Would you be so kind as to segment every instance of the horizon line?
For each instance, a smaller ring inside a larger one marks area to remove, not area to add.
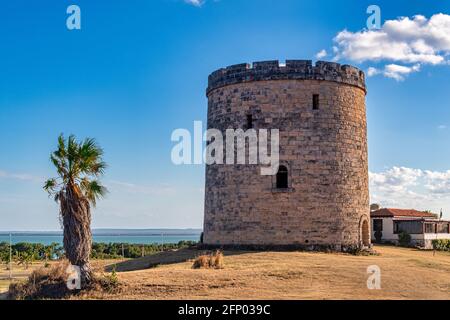
[[[115,230],[134,231],[138,231],[157,230],[192,230],[201,231],[204,229],[202,228],[194,228],[188,227],[190,228],[91,228],[91,231],[102,231]],[[0,230],[0,234],[14,233],[18,233],[23,232],[21,233],[37,232],[41,233],[48,232],[63,232],[62,228],[59,230]]]

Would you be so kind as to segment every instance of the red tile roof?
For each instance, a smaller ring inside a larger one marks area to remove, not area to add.
[[[407,217],[428,218],[433,218],[437,217],[434,214],[426,212],[419,211],[411,209],[405,209],[385,208],[381,208],[383,209],[376,210],[371,212],[371,217]]]

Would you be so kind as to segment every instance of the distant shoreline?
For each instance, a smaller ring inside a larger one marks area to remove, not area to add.
[[[102,243],[119,243],[142,244],[160,244],[177,243],[180,241],[199,241],[202,229],[93,229],[93,242]],[[13,243],[39,243],[47,245],[54,243],[62,244],[63,236],[62,231],[55,231],[43,232],[29,231],[3,232],[0,232],[0,242],[9,242],[9,238],[11,233]]]
[[[167,235],[177,236],[186,235],[194,235],[202,233],[202,229],[190,229],[192,228],[184,229],[109,229],[105,228],[103,229],[93,229],[92,232],[93,235],[102,236],[157,236],[162,234]],[[0,236],[9,236],[10,234],[18,236],[60,236],[64,235],[62,231],[0,231]]]

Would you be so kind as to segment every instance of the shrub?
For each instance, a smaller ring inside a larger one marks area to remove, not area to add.
[[[411,244],[411,235],[406,232],[403,231],[398,235],[399,241],[400,246],[407,247],[409,247]]]
[[[222,252],[217,250],[215,254],[211,256],[211,267],[215,268],[216,269],[223,269],[224,267],[224,256]]]
[[[152,254],[163,251],[186,248],[195,245],[196,243],[192,241],[181,241],[175,244],[149,244],[141,245],[143,244],[113,243],[106,244],[104,243],[93,243],[91,255],[91,258],[96,259],[113,259],[122,258],[122,244],[124,249],[124,258],[138,258],[142,256],[142,252],[144,248],[145,254]]]
[[[106,275],[102,278],[99,278],[95,280],[95,281],[97,285],[97,289],[100,289],[107,292],[112,293],[118,292],[120,285],[116,270],[116,266],[114,266],[111,273]]]
[[[43,268],[34,270],[25,283],[13,283],[9,288],[9,298],[14,299],[22,300],[29,299],[53,299],[62,298],[68,295],[70,292],[66,284],[68,277],[66,271],[69,265],[68,261],[65,260],[53,265],[51,268]]]
[[[435,250],[444,251],[450,251],[450,239],[438,239],[432,241],[433,247]]]
[[[111,274],[101,277],[95,277],[86,291],[74,290],[72,291],[67,288],[67,281],[70,274],[67,271],[70,264],[67,260],[63,260],[46,268],[41,268],[33,271],[25,283],[12,283],[9,288],[8,298],[18,300],[53,299],[59,299],[68,298],[72,295],[81,295],[87,292],[117,292],[120,286],[117,274],[114,268]]]
[[[192,268],[195,269],[206,269],[210,267],[209,264],[209,256],[207,255],[200,255],[202,256],[198,256],[194,261]]]
[[[38,243],[18,243],[12,245],[13,260],[17,261],[26,267],[34,261],[45,261],[64,258],[64,248],[56,242],[46,246]],[[180,249],[190,247],[197,243],[193,241],[179,241],[178,243],[166,244],[123,244],[125,258],[138,258],[142,256],[143,249],[146,254],[152,254],[166,250]],[[91,259],[113,259],[122,258],[122,243],[92,243]],[[4,242],[0,242],[0,263],[9,263],[9,251],[10,253],[9,243]]]
[[[224,256],[222,252],[218,250],[214,254],[204,255],[198,256],[194,261],[192,268],[197,269],[207,269],[211,268],[216,269],[223,269],[224,267]]]
[[[12,245],[12,250],[13,260],[17,261],[22,265],[26,266],[34,261],[38,260],[42,260],[61,259],[63,256],[63,250],[62,246],[57,243],[53,243],[46,246],[42,244],[38,243],[25,243],[17,243]],[[0,260],[5,261],[9,260],[9,251],[10,253],[9,243],[3,242],[0,245]]]

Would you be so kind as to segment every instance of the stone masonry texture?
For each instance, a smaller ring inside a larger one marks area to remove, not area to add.
[[[242,64],[220,69],[210,74],[207,91],[208,103],[208,128],[220,129],[225,136],[225,129],[246,129],[248,115],[252,116],[254,129],[280,129],[280,164],[288,167],[289,189],[276,189],[275,176],[261,176],[259,165],[207,165],[206,170],[204,234],[203,240],[205,245],[220,246],[294,246],[312,248],[327,248],[338,251],[369,245],[369,203],[366,110],[365,103],[366,90],[364,73],[355,67],[328,62],[318,62],[313,66],[310,60],[288,60],[284,66],[277,61],[256,62],[252,65]],[[319,110],[313,110],[313,95],[319,95]]]

